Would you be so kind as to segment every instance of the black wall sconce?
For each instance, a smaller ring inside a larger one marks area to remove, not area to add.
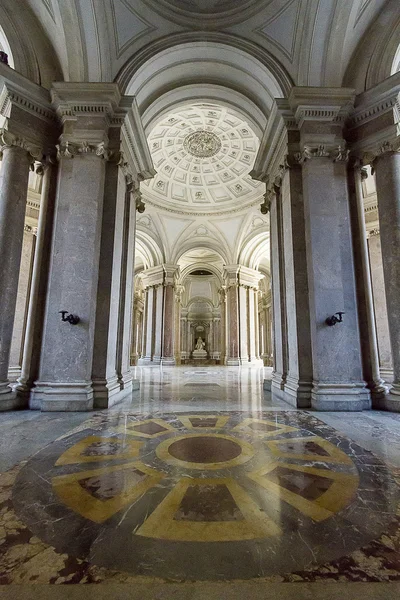
[[[68,311],[59,311],[59,313],[63,316],[61,317],[63,322],[68,322],[72,325],[75,325],[79,323],[80,322],[80,318],[77,316],[72,314],[68,314]]]
[[[346,313],[343,312],[338,312],[333,315],[327,318],[325,322],[328,326],[332,326],[343,321],[342,315]]]

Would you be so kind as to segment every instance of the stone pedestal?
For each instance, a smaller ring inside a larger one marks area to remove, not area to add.
[[[1,260],[0,279],[0,305],[1,309],[0,322],[0,410],[8,410],[19,406],[24,403],[14,394],[9,386],[8,375],[9,362],[17,295],[19,271],[22,248],[29,170],[32,159],[27,150],[19,145],[14,145],[15,138],[5,133],[0,136],[0,144],[3,155],[0,177],[0,256]]]
[[[203,349],[204,350],[199,349],[195,349],[192,353],[192,357],[194,360],[198,360],[203,361],[207,359],[208,355],[207,351]]]

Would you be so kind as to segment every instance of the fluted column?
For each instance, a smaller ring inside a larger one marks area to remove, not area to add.
[[[0,279],[0,410],[7,410],[21,405],[21,401],[15,397],[9,386],[8,372],[13,328],[17,296],[19,272],[21,257],[24,227],[29,171],[29,167],[32,161],[32,157],[24,143],[6,132],[0,132],[0,149],[2,153],[2,163],[0,175],[0,258],[1,262]]]
[[[391,151],[389,144],[388,151],[384,152],[376,158],[373,164],[375,169],[379,219],[386,300],[393,365],[393,382],[390,388],[391,398],[386,401],[386,407],[400,412],[400,305],[399,301],[400,293],[400,152]]]

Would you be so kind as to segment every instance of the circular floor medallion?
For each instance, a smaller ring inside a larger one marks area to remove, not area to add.
[[[251,459],[254,455],[254,451],[251,445],[243,440],[237,439],[222,435],[214,434],[204,434],[202,435],[187,435],[165,440],[157,448],[156,453],[159,458],[165,462],[183,468],[214,470],[236,466],[244,463]]]
[[[63,555],[117,572],[167,578],[171,580],[214,580],[247,579],[297,572],[328,563],[359,549],[388,531],[395,518],[399,495],[398,487],[386,466],[373,455],[308,414],[297,411],[273,411],[261,414],[225,413],[175,414],[143,418],[133,414],[110,414],[92,417],[72,435],[59,439],[34,455],[20,471],[13,489],[13,505],[18,517],[34,535]]]

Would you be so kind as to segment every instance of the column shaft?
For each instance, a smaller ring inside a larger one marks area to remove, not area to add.
[[[40,355],[43,330],[43,324],[50,257],[51,237],[53,225],[57,178],[57,171],[56,166],[49,162],[45,167],[39,166],[43,171],[43,175],[38,225],[28,308],[21,374],[14,389],[21,398],[29,398],[32,387],[39,374]],[[32,404],[30,399],[31,408],[35,408]]]
[[[364,211],[362,185],[362,169],[358,166],[351,166],[348,172],[350,200],[350,209],[352,225],[354,257],[357,276],[356,280],[358,305],[358,311],[363,368],[363,377],[366,382],[371,393],[371,399],[374,407],[378,408],[387,391],[380,376],[378,352],[370,267]]]
[[[29,172],[31,159],[27,151],[17,146],[6,146],[2,148],[3,155],[0,176],[0,257],[1,261],[0,280],[0,410],[7,410],[21,405],[21,400],[16,398],[9,387],[8,376],[9,362],[18,286],[18,281],[22,247]]]
[[[400,410],[400,305],[399,301],[400,285],[400,153],[390,152],[378,157],[374,162],[378,203],[378,209],[380,229],[383,267],[385,284],[386,300],[393,365],[393,382],[390,389],[391,398],[385,401],[386,406],[393,410]]]

